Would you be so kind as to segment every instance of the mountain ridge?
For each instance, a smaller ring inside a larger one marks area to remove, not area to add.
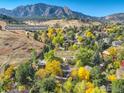
[[[64,7],[52,5],[50,5],[42,3],[37,3],[39,4],[34,4],[23,6],[19,6],[11,10],[10,10],[3,8],[0,9],[0,14],[3,14],[11,17],[22,18],[38,17],[45,18],[53,19],[54,18],[60,19],[65,18],[73,18],[84,19],[89,20],[96,19],[96,17],[94,17],[87,15],[84,14],[79,12],[73,11],[69,8],[68,7]]]
[[[74,11],[67,7],[63,7],[54,5],[50,5],[43,3],[36,3],[38,4],[22,5],[17,7],[11,10],[10,9],[0,8],[0,14],[1,14],[15,18],[23,18],[24,20],[29,19],[39,19],[37,20],[42,19],[64,19],[62,18],[71,19],[80,19],[85,21],[90,20],[88,21],[93,21],[108,22],[115,22],[124,23],[124,13],[117,13],[109,15],[102,17],[97,17],[88,15],[78,12]]]

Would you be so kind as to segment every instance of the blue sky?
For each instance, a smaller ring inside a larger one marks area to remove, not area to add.
[[[0,8],[12,9],[20,5],[25,5],[29,4],[42,3],[50,4],[60,6],[67,6],[71,9],[75,11],[81,12],[88,15],[95,16],[103,16],[115,13],[121,13],[119,12],[123,13],[122,12],[124,13],[124,0],[0,0]]]

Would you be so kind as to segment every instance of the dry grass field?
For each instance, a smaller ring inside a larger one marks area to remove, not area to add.
[[[30,21],[25,21],[26,24],[33,25],[45,25],[53,27],[57,25],[61,27],[65,27],[74,26],[79,27],[83,25],[88,26],[89,24],[90,23],[83,22],[79,20],[52,20],[39,22],[38,21],[34,21],[28,20]]]
[[[32,53],[31,49],[34,48],[36,51],[38,55],[39,53],[42,49],[43,48],[43,44],[39,42],[34,40],[33,37],[27,38],[27,37],[24,31],[0,31],[0,64],[7,63],[13,64],[16,63],[16,64],[21,63],[27,60],[31,57],[31,51]]]

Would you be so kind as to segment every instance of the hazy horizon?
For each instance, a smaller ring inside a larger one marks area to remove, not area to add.
[[[0,8],[5,8],[10,10],[16,8],[17,6],[28,5],[40,3],[43,3],[53,5],[64,7],[65,6],[69,7],[71,10],[83,13],[84,14],[92,16],[101,17],[108,15],[110,15],[116,13],[124,13],[124,7],[123,9],[124,3],[124,1],[120,0],[116,1],[118,0],[108,0],[110,1],[106,0],[102,1],[98,0],[81,0],[83,1],[77,0],[72,0],[74,1],[67,0],[69,1],[65,0],[60,1],[58,0],[36,0],[38,1],[34,0],[12,0],[10,3],[10,0],[1,0],[0,3]]]

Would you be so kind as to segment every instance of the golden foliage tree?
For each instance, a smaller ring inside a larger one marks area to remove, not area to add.
[[[83,67],[80,67],[78,71],[78,75],[79,79],[84,80],[89,80],[90,76],[90,71],[89,71]]]
[[[55,60],[52,61],[47,63],[45,68],[46,72],[50,74],[55,75],[61,74],[61,69],[60,62]]]
[[[10,79],[14,72],[14,66],[12,65],[10,65],[9,69],[8,67],[4,74],[4,78],[6,79]]]
[[[34,74],[38,77],[41,78],[41,79],[46,77],[47,74],[45,69],[40,69]]]

